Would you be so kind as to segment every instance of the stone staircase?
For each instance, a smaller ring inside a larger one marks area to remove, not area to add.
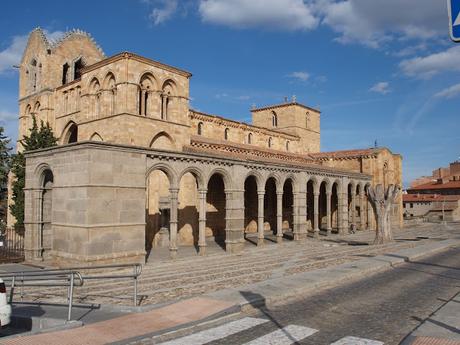
[[[261,247],[248,246],[244,253],[236,255],[218,253],[203,257],[197,256],[181,258],[172,261],[150,262],[145,265],[138,284],[138,294],[141,305],[161,303],[228,288],[242,286],[275,277],[282,277],[306,271],[358,260],[362,258],[413,247],[430,241],[444,239],[456,233],[449,230],[435,230],[427,226],[401,231],[395,234],[396,241],[390,244],[374,246],[367,245],[373,238],[374,232],[365,232],[344,236],[332,236],[298,242],[286,241],[281,244],[272,244]],[[75,288],[75,303],[89,303],[127,305],[132,305],[133,293],[133,280],[104,280],[86,280],[84,286]],[[24,301],[66,303],[66,292],[65,288],[25,288]],[[116,274],[129,273],[133,270],[117,270]],[[101,276],[108,272],[100,272]],[[14,300],[19,300],[17,294]]]

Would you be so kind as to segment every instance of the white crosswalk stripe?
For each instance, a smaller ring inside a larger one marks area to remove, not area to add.
[[[245,318],[238,320],[210,329],[198,332],[194,334],[173,340],[162,343],[160,345],[202,345],[240,332],[246,330],[264,323],[268,322],[268,319],[253,318],[249,317],[245,317]]]
[[[302,326],[292,325],[287,326],[265,335],[247,343],[244,345],[287,345],[292,344],[305,338],[317,332],[318,330]]]
[[[384,345],[384,343],[379,341],[361,338],[354,337],[350,336],[347,336],[331,344],[332,345]]]

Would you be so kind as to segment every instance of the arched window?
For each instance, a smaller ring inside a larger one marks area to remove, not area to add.
[[[268,147],[271,148],[273,143],[272,141],[274,140],[270,137],[268,140]]]
[[[202,134],[203,130],[203,124],[204,123],[200,122],[198,124],[198,129],[197,131],[198,135],[202,135],[203,133]]]
[[[64,132],[63,143],[64,144],[74,143],[78,141],[78,127],[74,122],[70,122],[67,126],[67,128]]]
[[[81,78],[81,74],[82,70],[85,66],[84,62],[82,58],[78,58],[74,63],[74,80]]]
[[[253,137],[252,133],[249,133],[248,136],[247,142],[248,144],[252,144],[252,135]]]
[[[62,78],[62,83],[63,85],[69,82],[70,80],[69,75],[70,67],[68,63],[66,63],[63,65]]]
[[[170,109],[172,105],[173,101],[173,97],[175,94],[175,83],[171,80],[167,80],[163,85],[161,97],[161,119],[166,120],[169,118]]]
[[[37,60],[33,59],[32,58],[29,69],[30,69],[29,74],[29,84],[30,90],[31,92],[35,92],[37,88],[37,81],[38,67]]]
[[[94,117],[98,117],[100,114],[100,86],[99,82],[96,77],[91,81],[90,90],[91,94],[90,99],[90,109],[91,113]]]
[[[139,101],[138,99],[139,104],[138,109],[139,107],[139,115],[143,115],[148,116],[151,111],[150,103],[151,105],[150,94],[154,91],[155,79],[151,74],[147,74],[142,77],[140,81],[139,94]]]
[[[227,127],[224,132],[224,139],[227,140],[229,139],[229,130]]]
[[[286,141],[286,151],[289,151],[289,146],[290,142],[288,141]]]
[[[305,116],[306,121],[305,119],[306,123],[305,121],[306,125],[306,128],[310,127],[309,126],[309,114],[310,116],[309,112],[306,112],[306,118]]]
[[[273,127],[277,127],[278,125],[278,120],[276,112],[272,111],[272,125]]]

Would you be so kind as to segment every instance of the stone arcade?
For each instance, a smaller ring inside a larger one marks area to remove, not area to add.
[[[32,115],[49,122],[59,139],[58,147],[27,153],[26,176],[25,244],[27,260],[50,259],[61,265],[79,263],[144,262],[150,251],[167,246],[172,258],[184,246],[195,246],[200,254],[206,254],[206,245],[213,241],[231,253],[243,251],[248,238],[262,246],[267,238],[280,242],[284,238],[299,240],[333,232],[344,233],[351,227],[366,229],[375,227],[375,217],[366,196],[367,187],[377,184],[401,183],[401,157],[384,148],[330,152],[320,152],[320,112],[293,100],[267,107],[251,109],[253,124],[242,123],[188,109],[190,73],[131,53],[125,52],[107,58],[87,33],[75,29],[57,42],[49,42],[39,28],[31,33],[20,66],[19,106],[20,110],[19,139],[31,128]],[[392,222],[400,226],[402,221],[401,202],[399,197],[393,206]]]

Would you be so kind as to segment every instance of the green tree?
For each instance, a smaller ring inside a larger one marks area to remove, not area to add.
[[[6,186],[8,178],[8,174],[10,167],[10,162],[11,158],[10,153],[11,149],[10,144],[10,138],[4,135],[4,128],[0,126],[0,185],[2,189]]]
[[[12,188],[12,196],[13,204],[9,206],[12,214],[16,219],[15,229],[18,230],[23,229],[24,221],[24,198],[25,176],[25,165],[26,161],[24,153],[30,151],[49,147],[56,146],[57,140],[48,122],[46,124],[41,120],[39,128],[35,117],[33,117],[33,123],[28,135],[25,135],[20,142],[24,150],[14,155],[12,159],[11,170],[15,176]]]

